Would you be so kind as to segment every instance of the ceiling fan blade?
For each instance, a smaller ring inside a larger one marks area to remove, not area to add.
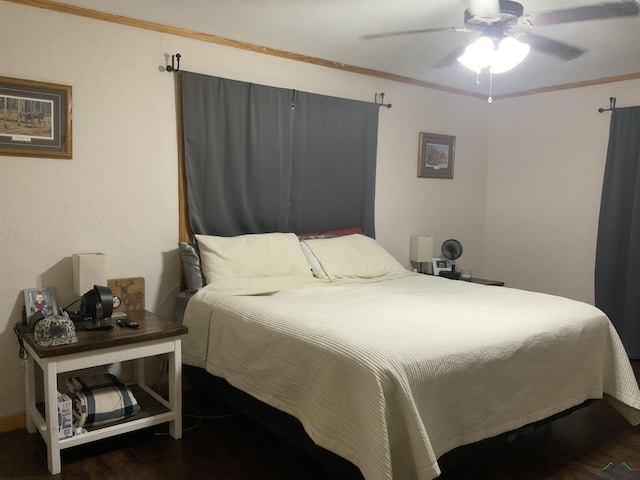
[[[401,31],[372,34],[363,35],[361,38],[364,39],[370,39],[387,37],[407,35],[428,33],[443,32],[462,32],[467,31],[463,28],[453,27],[442,27],[440,28],[434,28],[420,29]]]
[[[621,0],[623,1],[601,3],[588,6],[577,7],[530,14],[530,16],[533,20],[534,25],[543,26],[594,20],[632,16],[640,14],[640,6],[636,1],[630,0]]]
[[[461,56],[464,52],[466,45],[463,45],[451,51],[446,55],[439,60],[434,64],[433,63],[432,68],[445,68],[455,64],[457,58]]]
[[[521,37],[524,37],[524,41],[529,44],[532,48],[544,53],[560,58],[562,60],[567,61],[575,59],[586,53],[586,50],[572,45],[543,36],[529,32],[525,32]]]
[[[445,68],[456,64],[457,59],[463,54],[466,48],[469,44],[477,39],[481,34],[480,32],[474,31],[469,34],[470,35],[463,37],[465,38],[465,42],[456,47],[451,50],[444,56],[439,59],[436,63],[432,64],[432,68]]]

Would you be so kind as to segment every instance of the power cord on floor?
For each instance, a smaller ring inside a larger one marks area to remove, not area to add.
[[[217,415],[203,415],[201,411],[194,406],[183,400],[183,406],[188,407],[197,413],[193,414],[183,413],[183,418],[198,418],[197,422],[193,425],[189,427],[182,429],[182,433],[185,433],[194,430],[199,427],[203,420],[218,420],[235,417],[239,414],[236,412],[227,414]],[[169,435],[169,432],[157,432],[154,434],[158,436],[163,435]]]

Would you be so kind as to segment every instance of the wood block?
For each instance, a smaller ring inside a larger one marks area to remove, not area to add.
[[[145,311],[145,285],[143,277],[133,277],[131,278],[109,279],[106,284],[112,291],[114,296],[118,296],[121,300],[121,304],[118,308],[114,308],[113,312]]]

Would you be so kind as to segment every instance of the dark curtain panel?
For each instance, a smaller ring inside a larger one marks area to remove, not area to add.
[[[598,232],[595,275],[595,295],[596,305],[608,315],[618,332],[630,357],[640,360],[640,106],[628,108],[616,108],[611,114],[610,133],[603,187]]]
[[[379,105],[296,91],[293,130],[293,158],[290,223],[296,232],[319,232],[334,229],[362,226],[364,234],[375,237],[374,218],[375,184],[378,120]]]
[[[360,226],[367,235],[374,236],[375,167],[379,105],[253,84],[181,71],[185,171],[190,224],[193,232],[226,236],[273,231],[307,233]]]
[[[287,227],[291,165],[291,113],[292,91],[186,72],[182,72],[182,101],[185,166],[190,223],[193,232],[227,236],[260,232],[285,231]]]

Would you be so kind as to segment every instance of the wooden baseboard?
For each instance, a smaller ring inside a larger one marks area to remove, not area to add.
[[[23,428],[26,428],[26,416],[25,412],[20,412],[8,416],[0,417],[0,433],[6,432]]]

